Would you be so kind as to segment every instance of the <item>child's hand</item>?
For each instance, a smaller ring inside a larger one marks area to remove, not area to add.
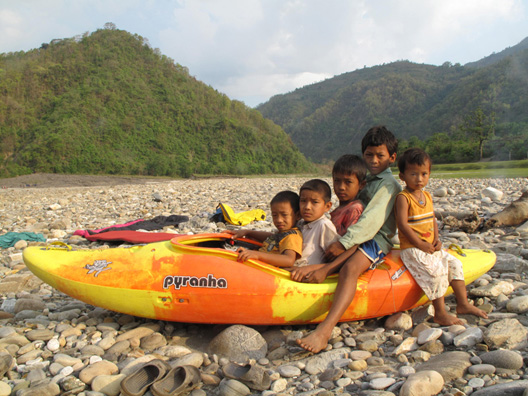
[[[237,261],[240,262],[244,262],[250,259],[258,259],[258,251],[256,251],[244,248],[240,248],[237,250],[238,256]]]
[[[308,283],[321,283],[325,280],[327,276],[327,272],[325,268],[324,267],[319,269],[318,269],[309,273],[304,279],[303,282]]]
[[[315,265],[311,265],[300,267],[296,267],[292,270],[291,275],[291,279],[298,282],[305,282],[309,275],[311,273],[315,270],[319,268],[321,268],[322,264],[321,265],[313,264]]]
[[[442,246],[442,242],[438,239],[437,239],[433,242],[433,246],[435,250],[436,251],[440,251]]]
[[[435,248],[434,245],[428,242],[422,240],[417,246],[417,248],[418,248],[426,253],[431,254],[435,252]]]
[[[338,241],[332,243],[325,252],[324,259],[327,262],[334,260],[337,257],[346,251],[345,247]]]
[[[231,230],[226,230],[225,232],[232,235],[231,239],[244,238],[249,232],[249,230],[235,230],[237,231]]]

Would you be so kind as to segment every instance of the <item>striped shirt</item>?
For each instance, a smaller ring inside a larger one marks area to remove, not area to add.
[[[425,199],[425,203],[421,204],[418,201],[411,193],[406,190],[404,190],[398,194],[404,196],[407,200],[409,206],[408,215],[408,225],[419,235],[420,239],[430,243],[434,243],[434,227],[435,217],[431,194],[423,190],[423,194]],[[402,232],[399,235],[401,249],[404,249],[414,247],[408,240]]]

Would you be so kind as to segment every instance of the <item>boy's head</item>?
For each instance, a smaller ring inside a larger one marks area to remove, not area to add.
[[[305,222],[311,222],[318,219],[332,207],[331,198],[331,189],[328,183],[319,179],[312,179],[303,184],[300,189],[300,213]]]
[[[404,152],[398,161],[398,167],[400,172],[399,177],[405,182],[408,189],[411,190],[420,190],[426,186],[428,182],[430,174],[432,161],[429,155],[423,150],[419,148],[410,148]]]
[[[387,169],[396,159],[396,154],[398,146],[397,138],[384,126],[375,126],[368,130],[362,141],[362,152],[368,168],[372,175],[376,175]]]
[[[294,228],[299,218],[299,196],[297,193],[290,191],[281,191],[272,198],[270,205],[273,223],[280,233]]]
[[[347,154],[340,157],[334,164],[332,172],[333,183],[334,191],[340,202],[340,205],[344,205],[356,199],[359,192],[366,184],[367,166],[364,160],[360,157],[356,155],[351,155]]]
[[[432,161],[428,153],[423,150],[419,148],[410,148],[405,151],[398,161],[398,168],[400,173],[404,173],[408,165],[428,165],[429,169],[431,169]]]

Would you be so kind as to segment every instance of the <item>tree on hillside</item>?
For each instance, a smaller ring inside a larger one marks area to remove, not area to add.
[[[478,145],[479,160],[482,160],[484,142],[490,140],[494,137],[495,129],[495,112],[492,112],[485,114],[482,108],[478,107],[475,111],[466,116],[464,122],[460,127],[460,128],[468,137],[477,141]]]

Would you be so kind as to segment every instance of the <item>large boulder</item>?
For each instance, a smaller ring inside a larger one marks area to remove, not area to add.
[[[209,349],[211,353],[227,357],[231,360],[243,363],[250,359],[258,360],[265,357],[268,349],[266,341],[259,332],[249,327],[241,325],[234,325],[229,327],[217,335],[209,344]]]

